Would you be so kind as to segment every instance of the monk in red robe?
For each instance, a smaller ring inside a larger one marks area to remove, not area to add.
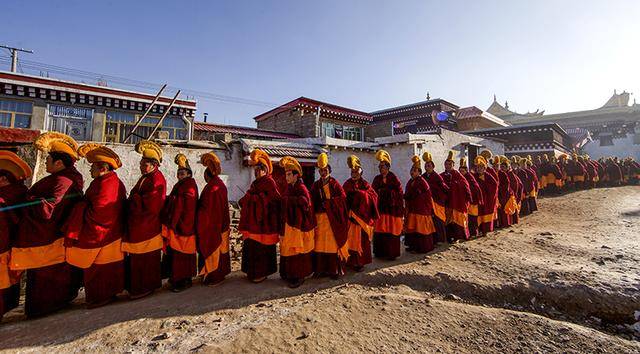
[[[605,170],[607,176],[608,186],[612,187],[621,186],[623,176],[621,168],[613,158],[609,157],[607,161]]]
[[[127,255],[125,260],[127,280],[126,287],[132,299],[137,299],[148,295],[162,286],[161,271],[161,253],[163,246],[161,215],[166,196],[166,180],[158,168],[162,160],[162,151],[156,143],[149,141],[141,141],[136,146],[136,151],[141,154],[140,169],[142,175],[130,192],[128,200],[128,233],[123,239],[122,249]]]
[[[533,162],[530,155],[525,160],[524,170],[525,169],[533,182],[533,188],[531,192],[527,198],[529,205],[529,209],[532,213],[538,210],[537,204],[537,200],[539,192],[539,182],[536,171],[533,166]]]
[[[367,181],[363,179],[362,174],[361,162],[357,156],[352,155],[347,158],[347,164],[351,172],[351,178],[344,183],[343,188],[346,194],[349,221],[348,238],[349,255],[348,265],[358,272],[362,271],[365,265],[372,262],[371,243],[373,235],[373,231],[375,223],[379,216],[377,207],[378,203],[378,198],[377,194]]]
[[[564,176],[563,172],[559,166],[555,161],[555,156],[552,162],[548,155],[544,154],[542,160],[542,175],[541,188],[545,191],[545,195],[555,195],[559,194],[564,186]]]
[[[91,165],[90,173],[93,179],[88,188],[83,199],[75,205],[71,215],[67,220],[63,229],[65,240],[67,262],[83,270],[83,282],[85,290],[85,300],[88,308],[93,308],[102,306],[116,299],[116,295],[124,290],[125,275],[124,266],[124,255],[121,249],[122,238],[125,233],[126,221],[125,209],[127,196],[125,187],[114,170],[123,166],[117,154],[110,149],[106,147],[91,143],[81,146],[78,150],[79,155],[86,158]]]
[[[279,163],[284,170],[288,186],[282,198],[282,213],[284,226],[280,243],[280,277],[287,282],[291,288],[297,288],[304,282],[305,278],[313,275],[313,255],[316,221],[311,200],[311,196],[302,179],[302,167],[296,159],[289,156],[284,156]]]
[[[4,150],[0,150],[0,322],[5,313],[18,306],[20,295],[20,271],[13,271],[9,269],[10,259],[11,244],[15,237],[19,221],[19,215],[18,211],[20,206],[25,200],[28,189],[25,185],[25,179],[31,177],[32,171],[28,164],[12,152]]]
[[[478,228],[483,237],[489,232],[492,232],[494,228],[494,222],[498,201],[498,181],[492,174],[488,172],[488,164],[483,155],[479,155],[474,159],[475,171],[474,176],[482,194],[482,203],[478,205]],[[496,172],[492,169],[495,174]]]
[[[443,180],[450,188],[449,194],[447,200],[446,210],[447,220],[447,236],[450,242],[454,240],[465,240],[469,239],[468,219],[468,211],[471,200],[471,191],[468,183],[464,176],[454,169],[453,151],[450,151],[444,165],[446,170],[440,174]]]
[[[513,166],[518,166],[518,163],[508,164],[506,170],[512,190],[514,191],[514,195],[516,203],[516,209],[512,215],[512,223],[515,224],[519,223],[520,218],[519,215],[522,204],[522,201],[524,197],[524,190],[522,182],[514,170]],[[514,161],[520,157],[514,156],[515,157]]]
[[[317,165],[320,177],[312,186],[311,195],[317,226],[315,232],[314,255],[314,272],[316,276],[329,276],[333,279],[337,279],[340,275],[344,274],[344,265],[349,257],[349,250],[347,242],[347,234],[349,226],[346,201],[346,195],[342,187],[336,179],[331,176],[331,166],[328,162],[327,154],[323,153],[318,156]]]
[[[500,169],[497,173],[499,178],[498,183],[498,227],[503,228],[510,227],[513,223],[513,215],[517,209],[517,204],[514,189],[514,184],[510,183],[508,172],[510,163],[509,159],[503,156],[495,156],[494,159],[500,167]]]
[[[246,273],[249,280],[256,283],[261,282],[277,271],[277,263],[276,246],[279,241],[279,236],[282,229],[281,204],[281,197],[276,184],[271,175],[273,168],[268,154],[258,148],[251,152],[249,164],[254,167],[254,174],[255,178],[246,194],[239,201],[241,213],[238,229],[243,238],[242,259],[242,271]]]
[[[201,194],[198,204],[196,224],[200,269],[203,284],[210,285],[215,285],[221,282],[231,271],[231,261],[229,252],[230,220],[227,188],[219,176],[222,172],[219,158],[212,151],[202,155],[201,162],[206,168],[204,177],[207,184]]]
[[[567,178],[569,182],[569,188],[575,190],[583,188],[583,184],[585,180],[586,171],[583,165],[579,163],[577,154],[572,154],[572,159],[567,162],[566,172]]]
[[[434,243],[447,241],[446,222],[446,205],[450,187],[445,183],[440,174],[435,171],[435,165],[429,152],[424,152],[422,158],[425,163],[425,171],[422,176],[429,185],[432,194],[434,215],[433,219],[436,230],[437,236],[434,240]]]
[[[529,198],[535,191],[534,181],[532,177],[529,173],[526,168],[526,159],[518,156],[514,156],[514,161],[512,165],[515,174],[520,180],[522,184],[522,195],[520,201],[520,209],[519,216],[521,217],[526,216],[531,214],[532,212],[530,208]]]
[[[478,234],[478,225],[479,207],[483,202],[483,196],[478,183],[473,175],[468,170],[466,158],[462,157],[460,160],[459,171],[468,182],[471,193],[471,198],[468,210],[468,228],[470,237],[476,237]]]
[[[486,165],[485,172],[491,175],[495,180],[498,185],[499,183],[499,179],[498,172],[500,168],[499,165],[499,157],[497,162],[494,158],[492,158],[493,154],[488,150],[484,150],[479,153],[485,159]],[[496,228],[498,224],[498,210],[497,212],[498,204],[496,200],[493,219],[494,223],[493,224]],[[489,165],[490,161],[493,166]],[[475,165],[475,160],[474,163]]]
[[[434,239],[436,235],[436,230],[433,221],[433,202],[429,185],[422,176],[421,160],[419,156],[415,155],[412,159],[412,166],[410,172],[411,178],[407,183],[404,198],[406,203],[405,232],[405,243],[409,252],[414,253],[426,253],[434,250]]]
[[[29,317],[36,317],[51,313],[67,306],[77,295],[81,280],[81,274],[78,269],[68,264],[65,260],[64,238],[61,231],[63,225],[73,207],[82,198],[83,178],[73,165],[77,159],[77,144],[72,138],[60,133],[51,132],[40,135],[34,142],[35,147],[42,152],[48,153],[46,161],[46,169],[49,175],[40,180],[29,189],[26,198],[27,206],[21,208],[21,218],[18,228],[17,237],[13,246],[11,256],[11,270],[26,270],[27,278],[25,304],[25,314]]]
[[[391,163],[390,155],[385,150],[379,150],[376,154],[376,158],[379,162],[379,168],[380,174],[375,177],[372,183],[372,187],[376,192],[378,196],[378,206],[379,216],[374,227],[373,250],[375,257],[390,260],[394,260],[401,255],[401,244],[400,239],[403,229],[404,203],[402,185],[400,181],[393,172],[390,171]]]
[[[173,292],[180,292],[192,285],[192,279],[197,273],[196,224],[196,209],[198,198],[198,189],[187,158],[184,154],[178,153],[173,161],[178,165],[177,174],[178,181],[165,201],[162,217],[162,234],[164,241],[163,268],[165,277],[169,277]]]

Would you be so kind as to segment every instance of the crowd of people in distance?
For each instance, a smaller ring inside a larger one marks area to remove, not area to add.
[[[81,146],[69,136],[54,132],[40,134],[34,142],[35,148],[46,154],[46,176],[27,188],[24,182],[32,176],[32,168],[13,152],[0,150],[0,317],[19,305],[22,281],[25,288],[24,313],[29,318],[43,316],[68,306],[83,286],[87,308],[103,306],[125,295],[132,299],[146,297],[161,287],[166,278],[172,291],[179,292],[191,286],[195,277],[204,285],[219,285],[231,271],[229,240],[231,230],[227,189],[220,176],[222,172],[220,161],[214,152],[203,154],[199,162],[206,167],[204,174],[206,184],[200,193],[187,157],[181,153],[174,157],[178,181],[167,194],[166,181],[158,166],[163,162],[163,150],[153,141],[140,141],[134,148],[140,155],[140,178],[129,193],[116,172],[122,165],[119,156],[106,146],[90,143]],[[361,272],[374,258],[393,260],[401,256],[403,246],[408,253],[429,253],[439,243],[459,242],[483,236],[497,228],[509,227],[538,209],[537,197],[542,194],[553,195],[578,189],[639,183],[640,167],[632,158],[591,160],[588,156],[555,156],[518,157],[494,156],[486,149],[469,164],[462,157],[456,170],[453,151],[448,153],[442,173],[437,173],[430,153],[412,157],[410,179],[404,186],[391,169],[393,160],[386,150],[376,152],[379,172],[370,183],[364,178],[360,159],[353,154],[346,159],[351,177],[342,184],[334,178],[328,156],[321,153],[317,161],[319,179],[308,189],[302,178],[302,167],[295,158],[287,156],[278,161],[285,172],[286,187],[280,189],[272,176],[272,158],[264,151],[255,148],[250,155],[249,165],[253,168],[255,179],[239,202],[240,216],[237,230],[242,238],[241,269],[250,281],[258,283],[277,272],[291,288],[299,287],[309,276],[339,278],[349,270]],[[85,191],[83,177],[74,164],[83,157],[90,165],[91,182]]]

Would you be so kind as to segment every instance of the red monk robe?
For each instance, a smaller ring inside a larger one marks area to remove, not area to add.
[[[524,196],[524,188],[522,182],[516,174],[513,169],[509,169],[507,173],[509,180],[510,185],[513,191],[514,191],[514,195],[516,203],[516,209],[512,215],[512,223],[515,224],[519,223],[519,214]]]
[[[464,240],[469,239],[468,218],[468,210],[471,200],[471,193],[469,184],[465,178],[458,171],[451,169],[440,174],[444,182],[450,187],[450,191],[447,200],[446,210],[447,214],[447,237],[451,239]]]
[[[198,203],[197,216],[197,237],[200,265],[200,275],[203,275],[203,284],[215,284],[221,282],[231,271],[231,264],[229,248],[230,220],[227,189],[222,180],[217,175],[211,176],[201,195]]]
[[[66,250],[66,256],[67,262],[83,270],[86,303],[91,307],[102,305],[111,301],[116,295],[124,290],[125,275],[124,268],[124,256],[121,250],[121,244],[122,238],[125,233],[125,209],[127,196],[125,187],[115,172],[108,172],[107,174],[94,178],[90,184],[82,201],[76,204],[71,215],[64,226],[65,242],[68,246]]]
[[[198,198],[198,190],[195,178],[188,176],[176,182],[165,202],[163,213],[162,235],[164,239],[166,252],[162,261],[170,282],[176,291],[191,285],[191,280],[197,273],[196,238],[196,209]]]
[[[433,219],[436,230],[437,236],[434,240],[434,243],[441,242],[446,242],[447,238],[446,231],[446,205],[450,187],[445,183],[440,174],[433,172],[425,172],[422,176],[429,185],[432,194],[434,215]]]
[[[16,181],[0,188],[0,292],[0,321],[5,313],[18,306],[20,295],[20,271],[13,271],[9,269],[11,244],[16,235],[19,220],[20,222],[18,209],[10,209],[11,206],[24,202],[28,190],[23,181]],[[6,208],[6,210],[1,209]]]
[[[347,234],[349,225],[346,201],[346,195],[342,187],[335,178],[329,176],[326,180],[321,178],[312,184],[311,195],[313,206],[315,213],[317,226],[315,234],[314,257],[314,270],[317,275],[328,275],[334,277],[344,273],[341,265],[349,259],[349,251],[347,243]]]
[[[313,273],[313,252],[314,246],[316,221],[309,192],[303,182],[300,174],[297,180],[294,184],[288,183],[286,191],[282,197],[282,209],[283,223],[284,227],[280,244],[280,275],[282,279],[290,282],[292,287],[299,285],[307,277]]]
[[[67,306],[77,295],[81,283],[79,271],[65,261],[64,237],[62,231],[63,224],[70,214],[73,207],[82,197],[83,183],[83,177],[74,167],[70,166],[58,172],[50,174],[37,182],[28,191],[26,201],[35,203],[21,209],[21,219],[19,224],[17,237],[12,249],[11,260],[11,270],[27,270],[27,278],[25,304],[25,314],[29,317],[36,317],[51,313]]]
[[[480,187],[473,174],[467,172],[463,174],[463,175],[468,182],[471,193],[471,198],[469,207],[468,212],[468,224],[469,232],[470,236],[474,237],[478,235],[478,226],[479,206],[483,204],[483,196]]]
[[[355,180],[351,178],[344,183],[343,188],[346,194],[349,219],[348,240],[350,257],[349,255],[348,265],[352,267],[357,271],[361,271],[365,265],[372,262],[371,246],[371,242],[373,235],[373,227],[379,216],[377,207],[378,201],[378,196],[369,183],[362,178]]]
[[[276,244],[278,243],[281,227],[280,204],[280,195],[275,182],[271,175],[266,175],[253,181],[248,191],[239,201],[241,209],[241,215],[238,229],[243,237],[242,260],[242,269],[250,280],[259,280],[277,271],[277,265]]]
[[[375,257],[393,260],[401,255],[401,244],[400,239],[403,229],[404,203],[402,184],[393,172],[389,171],[385,177],[381,174],[377,175],[373,180],[372,187],[376,192],[378,196],[378,207],[379,217],[374,225],[373,250]]]
[[[161,253],[163,242],[161,234],[162,228],[160,217],[164,204],[166,193],[166,181],[162,173],[156,168],[151,172],[142,176],[131,191],[128,200],[128,232],[123,239],[122,249],[126,254],[127,278],[126,287],[131,297],[136,298],[148,295],[156,289],[162,287],[161,272]]]
[[[529,206],[530,212],[534,212],[538,210],[537,203],[537,199],[539,192],[539,181],[535,169],[531,166],[531,162],[527,162],[527,166],[526,170],[533,182],[533,189],[531,193],[528,197]]]
[[[543,178],[540,184],[542,189],[549,195],[553,195],[558,194],[561,189],[564,185],[563,177],[563,173],[559,166],[555,163],[549,162],[547,158],[542,166],[542,170]]]
[[[514,192],[507,173],[501,169],[502,170],[497,171],[499,177],[498,186],[498,227],[503,228],[511,226],[513,222],[512,220],[512,216],[517,209],[517,205]]]
[[[436,236],[436,230],[433,221],[433,203],[431,191],[429,185],[421,175],[411,179],[407,183],[404,197],[406,204],[405,233],[405,241],[408,251],[418,253],[426,253],[434,250],[434,239]]]
[[[498,194],[498,181],[489,171],[488,167],[485,173],[475,173],[474,176],[482,194],[482,199],[483,203],[478,205],[478,230],[484,235],[494,230],[494,221],[497,208]],[[495,171],[492,167],[491,169],[495,174]]]
[[[535,189],[534,180],[529,171],[524,167],[516,169],[516,174],[520,180],[523,186],[523,194],[522,198],[520,211],[519,216],[525,216],[531,214],[532,212],[529,201],[529,197],[535,194]]]

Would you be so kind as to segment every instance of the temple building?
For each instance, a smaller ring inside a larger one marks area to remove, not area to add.
[[[543,111],[537,111],[533,113],[520,114],[510,110],[507,103],[503,106],[495,100],[486,111],[496,116],[515,126],[524,125],[554,123],[559,125],[566,130],[574,141],[574,146],[594,158],[610,156],[633,156],[636,160],[640,159],[640,105],[635,102],[629,104],[631,93],[624,91],[620,93],[615,92],[604,105],[596,109],[552,114],[547,114]]]

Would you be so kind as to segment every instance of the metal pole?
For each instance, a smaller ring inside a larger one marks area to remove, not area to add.
[[[33,51],[21,48],[17,48],[3,45],[0,45],[0,48],[2,48],[10,50],[12,56],[11,71],[12,72],[17,72],[18,54],[19,51],[29,53],[33,53]]]
[[[133,135],[135,131],[143,120],[151,111],[153,107],[158,100],[160,96],[167,86],[167,84],[164,84],[155,97],[143,115],[135,124],[131,131],[125,138],[122,143],[127,143],[127,142],[131,136],[132,135]]]
[[[169,113],[174,104],[182,90],[178,90],[171,102],[170,104],[165,111],[162,116],[156,124],[147,139],[148,140],[150,140],[153,136],[159,127],[162,123],[164,119]]]

